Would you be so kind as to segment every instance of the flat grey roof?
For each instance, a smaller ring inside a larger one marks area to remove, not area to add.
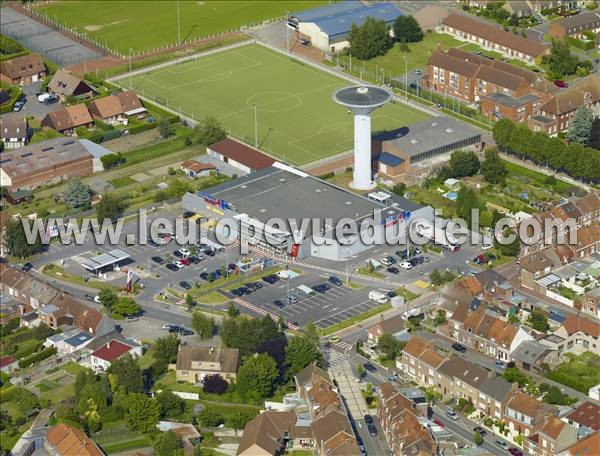
[[[389,205],[385,206],[369,199],[337,187],[310,175],[273,166],[246,176],[232,180],[206,190],[202,194],[208,194],[214,198],[227,201],[237,214],[246,214],[262,223],[274,217],[281,218],[285,221],[289,218],[296,219],[299,224],[302,218],[316,218],[322,221],[325,217],[333,219],[333,224],[346,216],[359,222],[366,217],[371,217],[374,210],[382,210],[382,218],[397,217],[402,213],[401,209]],[[184,204],[193,204],[198,197],[189,193],[184,196]],[[312,226],[308,226],[305,235],[311,233]]]
[[[86,269],[91,270],[95,270],[117,263],[126,259],[130,258],[130,255],[122,250],[118,249],[115,249],[110,252],[98,255],[88,260],[81,263]]]
[[[514,107],[521,106],[534,101],[540,100],[540,98],[535,95],[531,94],[527,94],[520,97],[514,97],[497,92],[492,94],[484,97],[498,103],[510,107]]]
[[[414,156],[462,141],[474,139],[481,136],[481,132],[477,129],[463,122],[446,117],[440,116],[413,124],[399,129],[388,132],[384,132],[374,136],[374,138],[384,142],[383,148],[385,151],[385,143],[390,143],[410,156]]]
[[[511,355],[513,358],[525,363],[532,364],[540,358],[549,348],[545,346],[536,341],[531,340],[527,340],[520,343],[518,347],[515,349]]]
[[[365,85],[363,86],[355,86],[343,88],[336,91],[333,96],[334,101],[345,106],[361,108],[374,108],[382,105],[391,100],[391,94],[386,90],[378,87]]]

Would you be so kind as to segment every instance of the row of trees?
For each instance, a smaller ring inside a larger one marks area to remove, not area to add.
[[[591,60],[585,60],[581,61],[577,56],[572,54],[567,39],[561,40],[553,39],[549,55],[542,56],[542,63],[547,64],[549,69],[548,73],[551,78],[556,79],[577,73],[577,75],[582,77],[588,75],[593,66]]]
[[[494,139],[499,149],[515,154],[520,157],[532,160],[540,164],[549,166],[556,170],[562,170],[571,176],[589,181],[600,181],[600,151],[577,143],[566,144],[560,138],[553,138],[541,132],[533,132],[525,125],[517,125],[507,119],[501,119],[494,126],[492,131]]]
[[[104,288],[99,293],[98,298],[103,306],[107,310],[112,314],[122,317],[134,316],[139,314],[142,308],[137,304],[133,298],[126,296],[118,296],[111,288]]]
[[[352,24],[348,37],[350,45],[349,53],[353,56],[361,60],[369,60],[373,58],[386,53],[393,45],[395,40],[403,45],[404,50],[408,50],[405,43],[416,42],[423,40],[423,33],[417,21],[411,16],[399,16],[392,28],[393,32],[393,38],[390,32],[390,28],[384,20],[379,20],[369,16],[362,25]]]

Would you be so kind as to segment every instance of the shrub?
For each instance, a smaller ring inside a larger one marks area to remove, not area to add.
[[[19,360],[18,364],[20,368],[24,368],[50,357],[54,355],[57,351],[55,347],[49,347],[41,351],[26,358]]]
[[[116,154],[108,154],[101,157],[101,161],[105,169],[109,169],[117,166],[125,162],[125,160],[120,152]]]
[[[222,377],[218,374],[213,374],[215,375],[210,375],[205,377],[203,381],[203,392],[208,393],[222,394],[226,392],[228,388],[228,382]]]
[[[121,136],[121,132],[116,129],[112,129],[114,130],[109,130],[107,131],[103,134],[100,142],[104,142],[119,138]]]

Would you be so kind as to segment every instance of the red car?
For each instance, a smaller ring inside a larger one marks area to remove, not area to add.
[[[183,258],[179,260],[184,266],[189,266],[191,263],[191,261],[187,258]]]
[[[439,426],[443,428],[445,427],[442,422],[438,419],[437,418],[433,420],[434,423]]]
[[[555,86],[559,87],[560,88],[568,88],[568,83],[564,82],[566,81],[559,80],[555,80],[554,82]]]
[[[512,447],[507,451],[513,456],[523,456],[523,452],[516,448]]]

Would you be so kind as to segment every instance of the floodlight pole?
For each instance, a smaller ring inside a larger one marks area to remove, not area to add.
[[[288,54],[290,53],[289,34],[289,11],[286,11],[286,21],[285,25],[286,29],[286,50]]]
[[[408,72],[407,63],[407,59],[406,55],[404,55],[405,65],[405,92],[406,100],[408,100]]]
[[[131,73],[132,69],[132,48],[129,48],[129,89],[132,90],[132,77]]]
[[[258,135],[257,116],[257,106],[258,105],[254,104],[254,123],[255,143],[255,149],[258,149]]]
[[[179,0],[177,0],[177,18],[178,36],[178,47],[181,43],[180,30],[180,13],[179,4]]]

